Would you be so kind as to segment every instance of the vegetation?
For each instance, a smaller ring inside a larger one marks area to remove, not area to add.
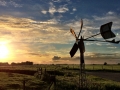
[[[0,90],[24,90],[22,89],[29,90],[78,90],[79,88],[79,81],[78,83],[79,77],[79,65],[74,65],[70,64],[72,65],[24,65],[10,66],[12,65],[6,66],[0,66],[0,86]],[[87,84],[86,87],[87,90],[120,90],[120,82],[113,81],[108,79],[95,76],[88,74],[87,73],[86,79],[87,77],[86,84]],[[86,65],[86,71],[89,72],[93,71],[94,72],[102,72],[100,71],[109,72],[107,71],[116,72],[120,73],[120,65],[110,65],[106,64],[108,65]],[[42,72],[39,76],[38,71],[39,69],[37,68],[41,68]],[[27,71],[30,71],[34,74],[30,75],[30,74],[31,73]],[[20,71],[18,72],[16,74],[16,71]]]
[[[107,65],[107,62],[104,62],[104,65]]]

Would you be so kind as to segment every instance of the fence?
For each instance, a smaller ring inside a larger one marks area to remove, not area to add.
[[[103,70],[116,71],[120,71],[120,65],[86,65],[85,69],[86,67],[86,70]]]

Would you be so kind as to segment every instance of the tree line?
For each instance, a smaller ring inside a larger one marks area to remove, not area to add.
[[[4,66],[11,65],[33,65],[33,62],[29,61],[25,61],[27,62],[23,62],[17,63],[13,62],[10,64],[7,62],[0,62],[0,66]]]

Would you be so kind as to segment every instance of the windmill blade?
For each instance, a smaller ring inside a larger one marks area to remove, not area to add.
[[[70,27],[70,31],[77,40],[77,37],[73,29],[71,28]]]
[[[73,57],[77,51],[78,49],[78,44],[74,43],[74,44],[70,52],[70,56]]]
[[[81,18],[81,24],[80,31],[78,35],[78,39],[82,30],[83,24],[83,20]]]

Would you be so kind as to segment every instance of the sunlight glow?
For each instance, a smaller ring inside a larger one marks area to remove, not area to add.
[[[0,59],[8,58],[7,57],[7,56],[9,52],[9,51],[6,45],[2,44],[0,44]]]

